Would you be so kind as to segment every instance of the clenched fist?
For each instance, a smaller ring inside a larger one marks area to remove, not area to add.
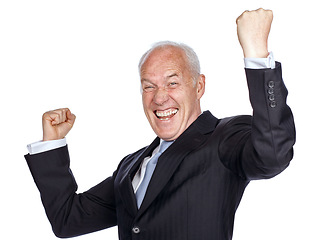
[[[43,141],[54,140],[56,140],[64,138],[72,128],[75,121],[76,117],[68,108],[64,108],[60,109],[49,111],[43,114],[42,120],[43,130]]]
[[[237,32],[239,41],[242,47],[245,58],[253,57],[254,58],[266,58],[268,55],[268,38],[273,18],[273,14],[271,10],[265,10],[261,8],[253,11],[246,11],[241,14],[236,20],[237,26]]]

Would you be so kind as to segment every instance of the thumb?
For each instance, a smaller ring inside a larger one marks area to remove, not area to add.
[[[70,128],[72,128],[76,119],[76,116],[68,109],[66,113],[66,119],[67,117],[66,122],[67,123],[72,127]]]

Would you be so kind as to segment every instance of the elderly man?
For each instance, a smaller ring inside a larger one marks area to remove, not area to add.
[[[69,167],[69,156],[64,137],[72,127],[76,117],[68,109],[60,109],[48,112],[43,115],[43,141],[29,146],[30,153],[26,157],[28,164],[41,195],[46,212],[55,233],[58,237],[71,237],[118,225],[119,239],[168,240],[186,239],[191,240],[223,240],[232,238],[234,216],[244,191],[250,180],[271,178],[285,169],[292,158],[295,133],[292,113],[286,103],[287,91],[282,80],[280,63],[275,63],[267,48],[267,41],[272,19],[272,12],[259,9],[251,12],[246,11],[237,19],[238,37],[245,56],[246,73],[253,112],[253,116],[237,116],[218,120],[208,111],[201,113],[200,100],[205,90],[205,76],[201,74],[197,56],[189,46],[170,42],[164,42],[154,45],[141,59],[139,66],[141,80],[143,105],[146,116],[157,137],[151,144],[125,157],[120,163],[113,175],[89,190],[81,194],[76,194],[77,186]]]

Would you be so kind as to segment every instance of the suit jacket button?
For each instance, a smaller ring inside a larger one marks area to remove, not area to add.
[[[136,234],[140,233],[140,229],[137,227],[133,227],[132,232]]]
[[[270,94],[269,96],[269,100],[272,101],[276,100],[275,99],[275,98],[274,94]]]
[[[273,81],[269,81],[268,84],[269,89],[270,88],[274,88],[275,84],[275,82]]]
[[[270,107],[273,108],[275,108],[277,104],[276,103],[275,101],[271,101],[270,103]]]
[[[268,90],[268,94],[274,94],[274,89],[273,88],[269,88]]]

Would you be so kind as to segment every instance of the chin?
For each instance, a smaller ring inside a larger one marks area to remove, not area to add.
[[[156,135],[160,138],[166,141],[171,141],[175,140],[178,136],[178,131],[155,131]]]
[[[162,116],[157,116],[155,112],[152,113],[154,114],[150,114],[150,123],[151,127],[158,137],[164,140],[169,141],[175,140],[181,134],[179,134],[181,126],[180,115],[176,114],[178,112],[176,111],[177,112],[172,112],[172,116],[166,116],[160,117]]]

